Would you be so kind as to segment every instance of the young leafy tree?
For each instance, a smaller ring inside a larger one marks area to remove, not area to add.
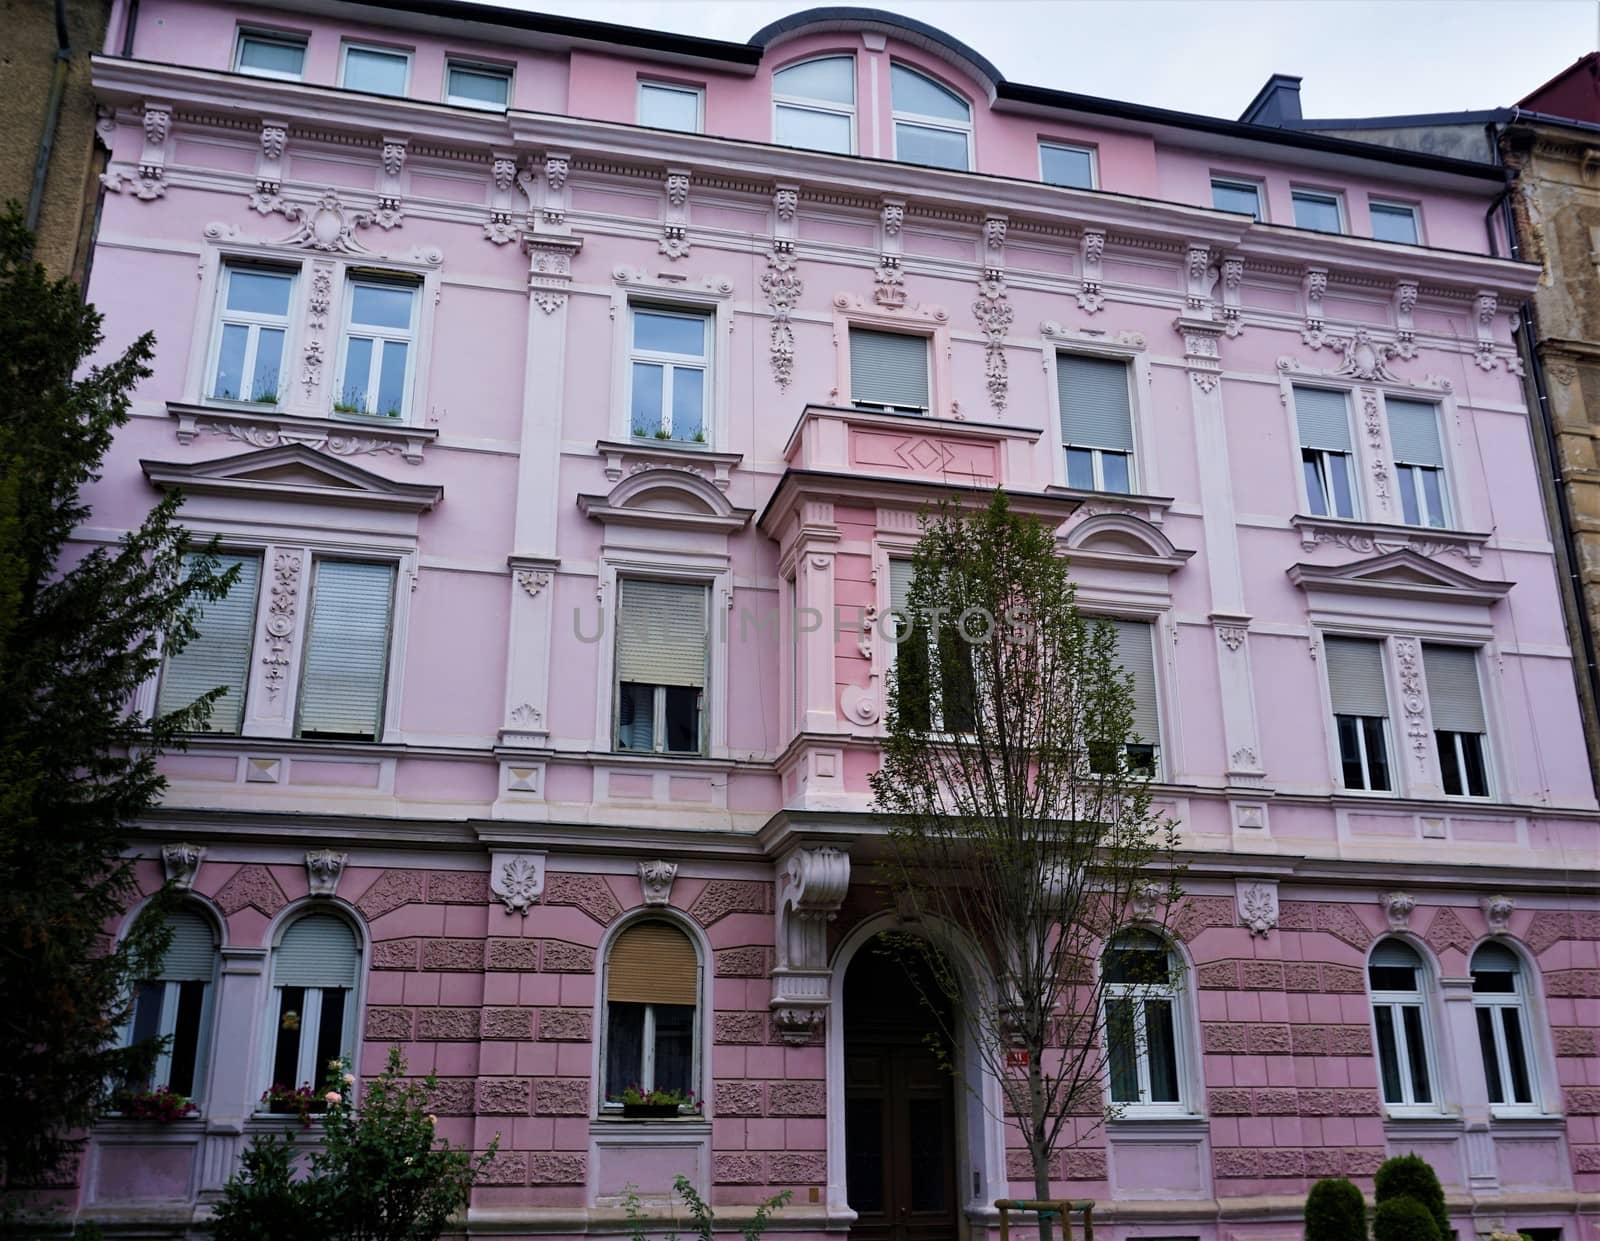
[[[154,343],[147,333],[110,362],[86,365],[101,343],[100,316],[69,281],[53,281],[31,258],[31,241],[14,206],[0,217],[0,997],[0,1189],[37,1185],[58,1175],[78,1144],[73,1136],[105,1108],[111,1086],[148,1067],[157,1047],[118,1048],[115,1035],[128,1014],[132,986],[158,963],[168,937],[156,909],[117,944],[107,932],[136,895],[131,862],[122,854],[130,823],[154,803],[163,786],[155,761],[161,750],[203,723],[215,694],[157,720],[130,711],[133,693],[156,669],[162,644],[177,649],[194,634],[195,601],[220,597],[233,580],[204,554],[185,565],[186,537],[175,521],[178,499],[170,495],[118,543],[87,548],[69,542],[91,515],[81,495],[128,414],[130,389],[147,374]]]
[[[1101,971],[1098,958],[1119,934],[1158,918],[1180,898],[1176,825],[1152,811],[1148,772],[1134,744],[1132,683],[1119,664],[1114,630],[1084,618],[1050,526],[1013,508],[998,490],[986,508],[973,510],[948,502],[924,518],[905,611],[889,693],[881,767],[872,778],[876,807],[890,819],[886,884],[922,933],[893,936],[895,950],[925,958],[940,996],[925,996],[944,1048],[966,1043],[1001,1087],[1004,1109],[1018,1127],[1030,1155],[1034,1197],[1049,1198],[1052,1153],[1102,1118],[1108,1045],[1131,1051],[1135,1030],[1125,1021],[1107,1029],[1107,973],[1137,988],[1160,981],[1139,962],[1165,954],[1120,952],[1118,971]],[[963,977],[957,940],[981,956],[982,981]],[[1050,1241],[1051,1220],[1043,1218],[1041,1241]],[[982,1100],[979,1081],[962,1083]]]

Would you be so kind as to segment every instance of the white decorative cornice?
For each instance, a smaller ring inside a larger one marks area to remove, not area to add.
[[[336,456],[395,455],[412,464],[421,464],[425,446],[437,439],[437,429],[398,424],[392,420],[366,420],[361,422],[284,413],[280,411],[168,403],[168,413],[175,419],[178,442],[187,444],[206,434],[250,448],[267,449],[288,445],[300,445]],[[308,355],[308,386],[316,386],[318,369]],[[319,343],[314,336],[307,348]]]
[[[299,443],[285,443],[228,457],[178,463],[142,459],[140,463],[147,480],[160,489],[181,489],[186,496],[221,495],[237,499],[284,498],[302,502],[318,500],[343,506],[365,507],[419,513],[432,509],[442,497],[443,488],[436,485],[398,483],[341,459]]]

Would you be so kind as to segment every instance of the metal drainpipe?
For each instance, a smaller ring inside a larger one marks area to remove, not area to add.
[[[30,233],[36,230],[41,209],[44,190],[72,53],[65,15],[64,0],[55,0],[55,18],[57,42],[46,114],[35,165],[25,217],[25,225]]]

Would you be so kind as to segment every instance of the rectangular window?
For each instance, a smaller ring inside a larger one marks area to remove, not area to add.
[[[1369,201],[1374,239],[1413,245],[1420,243],[1420,233],[1417,209],[1410,205]]]
[[[1390,397],[1385,399],[1391,448],[1395,463],[1403,517],[1406,524],[1444,528],[1449,525],[1445,465],[1439,427],[1438,407],[1432,403]]]
[[[928,338],[852,327],[849,332],[851,363],[851,400],[857,408],[925,414],[930,406],[928,370],[929,361]]]
[[[1388,752],[1388,720],[1382,643],[1376,640],[1326,636],[1323,643],[1331,701],[1339,747],[1343,788],[1350,790],[1391,791],[1393,787]]]
[[[640,921],[616,936],[606,962],[606,1024],[604,1032],[605,1107],[616,1107],[627,1089],[672,1091],[684,1095],[692,1093],[697,1075],[696,1018],[699,988],[699,961],[693,945],[681,931],[666,922]]]
[[[970,647],[947,617],[943,619],[938,634],[931,633],[926,618],[911,614],[909,595],[914,574],[912,560],[900,558],[889,561],[891,607],[896,617],[895,672],[901,713],[913,730],[960,735],[972,733],[976,727],[977,687]]]
[[[390,564],[320,559],[315,562],[298,701],[298,736],[375,741],[382,738],[396,567]]]
[[[1249,215],[1258,221],[1262,219],[1261,196],[1260,186],[1254,182],[1217,178],[1211,178],[1212,205],[1219,210]]]
[[[335,412],[373,415],[399,420],[407,415],[414,362],[413,351],[418,299],[416,284],[362,277],[350,279],[346,301],[346,323],[342,350],[341,377],[334,405]]]
[[[1341,202],[1338,195],[1306,190],[1293,190],[1292,195],[1295,227],[1327,233],[1337,234],[1344,232]]]
[[[407,92],[410,63],[410,53],[400,51],[346,44],[343,49],[340,85],[345,89],[389,96],[404,96]]]
[[[708,380],[711,317],[703,312],[636,306],[630,308],[631,333],[629,410],[631,432],[636,437],[704,444],[708,438]]]
[[[1352,467],[1353,447],[1346,394],[1342,392],[1296,386],[1293,390],[1301,449],[1302,473],[1310,515],[1354,519],[1358,514]]]
[[[1095,151],[1091,148],[1051,143],[1040,143],[1039,152],[1042,181],[1047,184],[1084,189],[1094,189],[1096,180]]]
[[[1057,354],[1057,374],[1062,436],[1069,486],[1086,490],[1127,493],[1132,489],[1133,438],[1131,421],[1129,364],[1122,361],[1068,354]]]
[[[705,585],[625,578],[619,582],[616,643],[616,747],[618,751],[694,755],[703,751],[704,703],[708,656],[708,589]]]
[[[446,102],[452,105],[490,111],[503,111],[510,105],[511,71],[505,68],[452,60],[447,63],[447,87]]]
[[[236,565],[240,574],[225,598],[200,604],[197,635],[178,653],[168,657],[162,670],[156,712],[163,715],[190,705],[207,692],[220,686],[225,692],[213,703],[205,731],[234,735],[241,731],[251,652],[254,640],[262,556],[256,553],[220,553],[218,559],[223,570]]]
[[[1155,937],[1143,932],[1130,932],[1103,956],[1108,1072],[1111,1102],[1136,1110],[1173,1111],[1183,1103],[1176,1007],[1178,998],[1168,953]]]
[[[653,82],[640,82],[638,89],[638,123],[643,126],[688,133],[700,133],[703,128],[703,92],[697,88]]]
[[[234,69],[241,74],[294,81],[302,79],[307,40],[303,37],[243,30],[239,32]]]
[[[1133,699],[1132,738],[1125,745],[1129,770],[1137,774],[1153,778],[1157,775],[1160,733],[1154,657],[1154,626],[1148,622],[1112,618],[1110,622],[1115,632],[1118,664],[1132,678]]]
[[[1427,644],[1422,647],[1430,709],[1437,742],[1444,790],[1448,795],[1486,797],[1490,793],[1486,757],[1486,724],[1477,669],[1477,652],[1473,648]]]
[[[294,271],[229,263],[223,266],[211,374],[210,395],[214,399],[277,405],[281,392],[289,313],[296,276]]]

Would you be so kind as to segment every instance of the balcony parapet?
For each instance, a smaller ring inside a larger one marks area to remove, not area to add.
[[[807,405],[784,447],[784,458],[793,469],[972,487],[1027,488],[1032,481],[1031,450],[1043,430],[832,406]]]

